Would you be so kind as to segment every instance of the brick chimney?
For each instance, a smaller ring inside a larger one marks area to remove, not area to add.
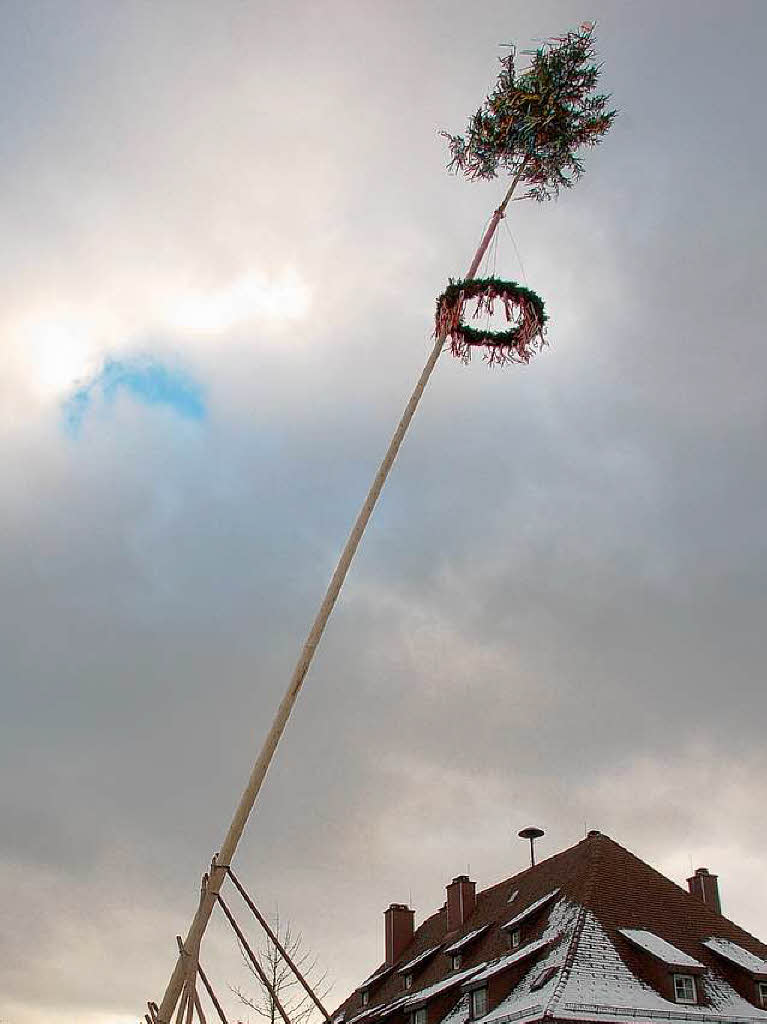
[[[468,876],[462,875],[457,877],[446,887],[447,895],[447,933],[451,932],[461,927],[473,912],[476,900],[475,894],[476,890],[476,883],[470,880]]]
[[[414,934],[414,911],[403,904],[391,904],[384,913],[385,921],[385,949],[387,966],[393,966],[399,959],[403,952],[411,942]]]
[[[711,874],[707,868],[699,867],[691,878],[686,879],[690,893],[698,898],[709,906],[717,913],[721,914],[721,907],[718,886],[718,876]]]

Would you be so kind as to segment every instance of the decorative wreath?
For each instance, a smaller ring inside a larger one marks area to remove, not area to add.
[[[466,363],[470,362],[472,348],[484,348],[486,358],[491,365],[504,365],[509,362],[526,363],[546,344],[544,330],[547,319],[542,299],[533,291],[515,282],[492,278],[450,281],[448,287],[437,299],[435,336],[449,338],[451,353]],[[462,321],[466,302],[477,298],[477,306],[472,319],[476,319],[484,313],[492,314],[496,300],[502,302],[508,322],[514,325],[506,331],[493,331],[467,325]]]

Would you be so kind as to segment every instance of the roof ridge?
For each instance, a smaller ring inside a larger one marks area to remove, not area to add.
[[[556,985],[543,1011],[543,1017],[553,1017],[555,1008],[559,1001],[569,980],[588,913],[595,884],[598,863],[601,851],[599,842],[592,844],[590,851],[589,869],[583,898],[568,946]]]
[[[588,836],[571,846],[552,854],[542,860],[536,862],[536,864],[524,868],[516,873],[477,891],[476,896],[478,898],[513,882],[525,875],[535,870],[556,860],[573,854],[577,848],[588,842]]]

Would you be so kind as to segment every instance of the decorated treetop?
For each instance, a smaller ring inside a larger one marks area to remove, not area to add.
[[[448,139],[451,153],[450,170],[463,173],[471,180],[495,178],[501,168],[530,187],[524,196],[540,200],[556,198],[561,188],[570,188],[585,170],[577,152],[583,147],[597,145],[608,131],[617,113],[607,109],[610,94],[597,94],[595,90],[601,73],[601,65],[596,62],[592,23],[583,23],[578,30],[547,42],[535,51],[522,51],[533,58],[528,68],[517,75],[514,47],[500,61],[502,68],[495,88],[469,122],[465,136],[441,133]]]

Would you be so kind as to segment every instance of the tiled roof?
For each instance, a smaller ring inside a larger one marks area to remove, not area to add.
[[[532,1024],[545,1016],[565,1020],[717,1021],[767,1024],[767,1012],[757,1006],[752,977],[706,941],[714,938],[737,947],[756,961],[767,962],[767,946],[637,858],[607,836],[594,833],[575,846],[477,894],[474,912],[459,930],[447,933],[445,907],[422,922],[394,970],[371,991],[370,1005],[363,1008],[358,988],[340,1008],[348,1021],[406,1024],[409,1010],[428,999],[439,1008],[440,1020],[429,1018],[429,1024],[466,1024],[469,1005],[457,982],[472,982],[499,963],[506,962],[512,984],[511,992],[490,1008],[482,1024]],[[689,960],[696,962],[701,1001],[694,1005],[675,1003],[670,981],[671,961],[681,967]],[[437,946],[446,946],[441,955],[431,955],[415,979],[416,987],[405,994],[397,969]],[[514,891],[522,937],[521,956],[510,964],[508,900]],[[447,950],[481,930],[461,951],[465,970],[451,973]],[[651,952],[636,943],[636,935],[650,934],[655,943]],[[669,961],[668,948],[676,950]]]

